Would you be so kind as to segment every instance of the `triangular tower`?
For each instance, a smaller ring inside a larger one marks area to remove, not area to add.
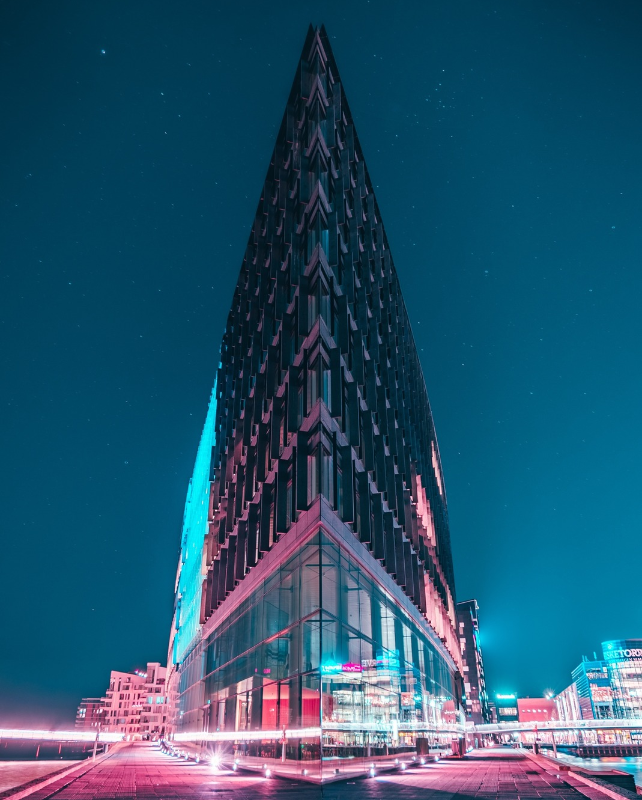
[[[176,739],[204,743],[238,764],[323,781],[393,765],[399,754],[423,752],[459,729],[461,655],[455,625],[454,584],[444,483],[425,382],[379,209],[325,29],[309,29],[253,224],[220,351],[220,364],[186,507],[171,648],[176,703]]]

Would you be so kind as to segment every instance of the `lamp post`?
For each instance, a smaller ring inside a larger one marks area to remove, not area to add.
[[[92,760],[95,761],[97,752],[98,741],[102,722],[100,719],[97,726],[93,749]]]

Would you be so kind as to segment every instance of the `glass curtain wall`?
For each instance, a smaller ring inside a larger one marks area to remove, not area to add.
[[[642,658],[608,662],[613,700],[613,710],[615,718],[630,719],[637,719],[642,718]]]
[[[224,747],[242,762],[272,759],[291,763],[293,770],[326,777],[342,772],[347,762],[352,770],[366,769],[365,760],[417,753],[417,738],[425,739],[427,747],[451,738],[438,730],[456,722],[452,670],[424,632],[362,568],[324,532],[319,532],[276,570],[215,629],[188,658],[182,674],[181,689],[182,728],[197,722],[203,732],[272,731],[270,739],[231,743]],[[322,729],[321,735],[281,741],[273,732],[304,728]]]

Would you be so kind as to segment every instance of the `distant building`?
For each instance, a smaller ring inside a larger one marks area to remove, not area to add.
[[[491,716],[485,678],[479,631],[478,605],[476,599],[457,603],[458,631],[464,666],[465,711],[467,720],[478,724],[491,722]]]
[[[84,698],[79,705],[76,717],[76,727],[84,729],[101,727],[103,731],[121,733],[130,738],[153,738],[164,734],[167,726],[168,708],[166,692],[166,668],[155,662],[149,662],[145,671],[138,670],[133,673],[112,671],[106,696],[101,698]]]
[[[628,639],[602,642],[603,660],[585,658],[572,672],[573,683],[555,697],[555,703],[561,720],[586,719],[626,719],[642,717],[642,639]]]
[[[562,721],[569,721],[582,719],[577,688],[575,683],[571,683],[567,688],[555,696],[554,700],[557,709],[558,719]]]
[[[89,729],[98,727],[99,722],[102,722],[103,715],[102,702],[101,698],[83,698],[78,708],[76,716],[75,727],[79,729]]]
[[[128,736],[154,737],[165,733],[167,718],[167,707],[165,687],[167,669],[158,663],[148,663],[145,672],[141,671],[130,673],[111,671],[110,682],[106,697],[102,698],[104,719],[103,724],[105,729],[114,732],[122,733]]]
[[[576,688],[582,719],[605,719],[613,717],[612,693],[607,666],[603,661],[594,660],[590,661],[584,657],[583,661],[572,671],[572,678]]]
[[[495,695],[495,701],[497,717],[497,722],[518,722],[519,716],[517,702],[517,696],[514,694],[499,693]]]
[[[642,639],[632,639],[630,640],[613,640],[602,643],[603,654],[609,677],[613,716],[619,719],[642,718]]]
[[[555,701],[551,698],[517,698],[518,722],[544,722],[558,719],[558,715]]]

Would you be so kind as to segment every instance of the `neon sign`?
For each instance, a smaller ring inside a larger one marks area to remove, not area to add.
[[[321,665],[321,674],[337,674],[342,672],[342,664],[327,664],[325,665]]]
[[[331,664],[321,665],[321,674],[327,674],[352,673],[361,673],[363,668],[361,664],[351,663],[344,664]]]
[[[606,660],[614,660],[637,659],[642,658],[642,648],[622,648],[624,649],[610,650],[604,653]]]

